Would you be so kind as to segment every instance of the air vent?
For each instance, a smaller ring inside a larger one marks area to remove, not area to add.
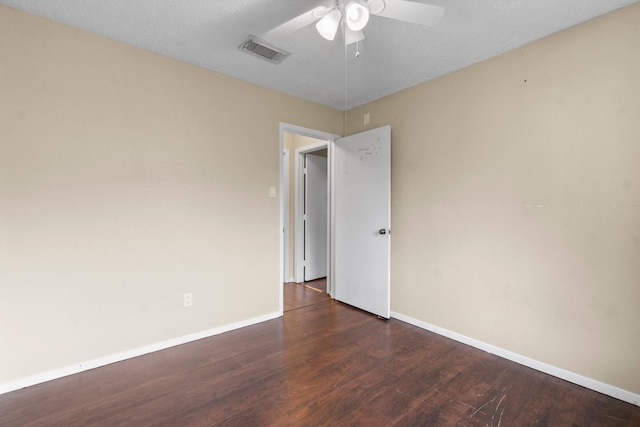
[[[266,60],[272,63],[278,64],[284,60],[290,53],[268,44],[261,40],[251,36],[240,45],[240,49],[244,51]]]

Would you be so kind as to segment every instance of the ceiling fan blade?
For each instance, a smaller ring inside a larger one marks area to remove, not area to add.
[[[345,35],[344,33],[345,44],[348,45],[364,40],[365,37],[363,31],[354,31],[345,26]]]
[[[327,14],[330,10],[330,8],[323,6],[319,6],[298,16],[272,29],[264,34],[268,37],[278,38],[290,35],[317,21]]]
[[[383,10],[374,14],[384,17],[403,21],[425,26],[433,26],[439,23],[443,16],[445,11],[445,7],[404,0],[385,0],[385,5]]]

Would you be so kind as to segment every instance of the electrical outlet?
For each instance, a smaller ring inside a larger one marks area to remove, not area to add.
[[[193,304],[193,293],[189,292],[190,293],[186,293],[183,295],[183,299],[184,307],[192,306]]]

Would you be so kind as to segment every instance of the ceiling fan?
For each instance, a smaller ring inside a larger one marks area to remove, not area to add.
[[[290,35],[315,22],[318,33],[327,40],[333,41],[343,21],[344,40],[347,45],[364,39],[363,28],[367,25],[370,15],[374,15],[424,26],[435,26],[444,15],[445,7],[421,3],[408,0],[336,0],[332,6],[319,6],[300,15],[268,31],[267,36],[276,38]]]

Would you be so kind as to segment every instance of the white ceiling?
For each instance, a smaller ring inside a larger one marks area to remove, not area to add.
[[[355,45],[351,45],[347,53],[338,38],[332,42],[325,41],[311,25],[286,38],[268,39],[264,34],[270,29],[318,5],[330,5],[332,1],[320,0],[0,0],[0,3],[177,59],[194,64],[268,88],[339,109],[354,107],[459,69],[640,0],[415,0],[446,7],[445,17],[437,26],[429,28],[373,16],[364,31],[366,38],[360,45],[361,56],[355,57]],[[242,52],[238,47],[250,35],[255,35],[292,53],[285,61],[276,65]]]

